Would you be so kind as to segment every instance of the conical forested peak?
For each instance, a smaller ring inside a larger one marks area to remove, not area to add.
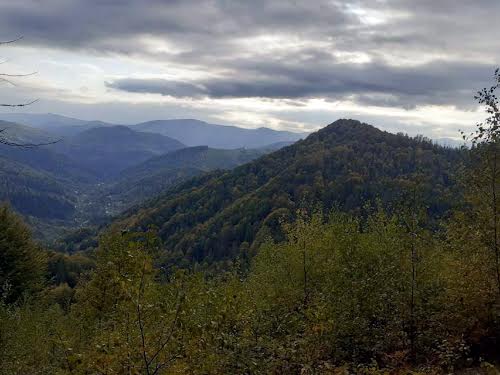
[[[339,119],[337,120],[325,127],[325,129],[330,127],[334,127],[355,126],[368,125],[362,123],[358,120],[352,119]]]
[[[371,125],[352,119],[339,119],[316,132],[316,133],[311,134],[309,138],[314,141],[321,140],[332,137],[339,138],[343,140],[355,139],[359,139],[361,136],[369,139],[376,136],[378,137],[383,136],[392,136],[392,134],[383,131]]]
[[[375,130],[380,131],[380,130],[371,125],[362,122],[358,120],[352,119],[339,119],[334,122],[328,125],[319,131],[329,132],[344,131],[356,131],[371,130]]]

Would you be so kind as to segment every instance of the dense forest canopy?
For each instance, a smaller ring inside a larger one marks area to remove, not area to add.
[[[280,220],[294,217],[296,210],[302,207],[313,207],[318,204],[327,210],[336,207],[359,215],[364,205],[380,200],[384,206],[397,205],[416,189],[423,198],[433,217],[438,218],[460,201],[457,197],[460,193],[455,180],[455,174],[463,156],[460,150],[438,146],[425,139],[391,134],[353,120],[339,120],[303,140],[228,172],[218,172],[189,181],[152,200],[145,205],[124,215],[123,223],[130,228],[144,230],[151,226],[156,227],[168,251],[172,256],[190,261],[233,259],[249,246],[256,248],[267,235],[277,235]]]

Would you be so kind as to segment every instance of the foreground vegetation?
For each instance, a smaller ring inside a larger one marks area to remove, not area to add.
[[[404,214],[390,216],[377,209],[364,221],[335,211],[326,218],[320,212],[284,227],[288,241],[278,244],[270,242],[263,246],[246,272],[236,263],[231,271],[211,277],[201,272],[166,271],[154,267],[161,247],[154,232],[135,234],[110,233],[103,237],[93,265],[85,257],[53,255],[49,260],[53,274],[63,283],[42,289],[39,276],[44,265],[36,248],[23,252],[30,265],[15,265],[33,279],[22,279],[24,292],[19,288],[4,289],[0,323],[0,361],[2,374],[60,374],[264,373],[375,373],[379,370],[406,372],[411,368],[422,373],[438,373],[496,360],[497,352],[499,297],[494,254],[483,243],[479,226],[471,227],[460,212],[438,235],[425,228],[420,217]],[[78,284],[70,279],[86,268],[93,270],[80,276]]]

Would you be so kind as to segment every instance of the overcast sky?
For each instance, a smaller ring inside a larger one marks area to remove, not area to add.
[[[0,38],[6,40],[23,36],[19,42],[0,46],[0,54],[6,61],[0,68],[5,73],[38,72],[33,76],[13,79],[15,86],[5,83],[0,88],[1,101],[7,103],[40,98],[38,103],[17,111],[32,112],[50,112],[86,119],[98,119],[119,123],[129,123],[162,118],[195,118],[211,122],[246,127],[267,127],[297,131],[312,131],[343,117],[360,119],[384,129],[438,137],[457,137],[459,129],[468,129],[485,115],[476,107],[473,97],[476,90],[492,83],[493,70],[500,60],[500,46],[497,35],[500,16],[500,0],[300,0],[295,1],[231,0],[194,1],[185,0],[0,0]]]

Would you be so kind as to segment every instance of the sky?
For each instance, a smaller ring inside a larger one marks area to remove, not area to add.
[[[26,77],[0,76],[0,103],[22,103],[36,99],[40,100],[15,112],[55,113],[85,119],[127,124],[155,119],[194,118],[210,122],[252,128],[264,126],[279,130],[314,131],[340,118],[355,118],[383,129],[433,137],[459,137],[459,130],[468,131],[486,115],[473,99],[476,91],[493,83],[493,73],[500,60],[500,44],[496,35],[500,19],[500,0],[303,0],[299,1],[229,0],[194,1],[186,0],[0,0],[0,40],[22,39],[14,43],[0,45],[0,74],[37,73]]]

